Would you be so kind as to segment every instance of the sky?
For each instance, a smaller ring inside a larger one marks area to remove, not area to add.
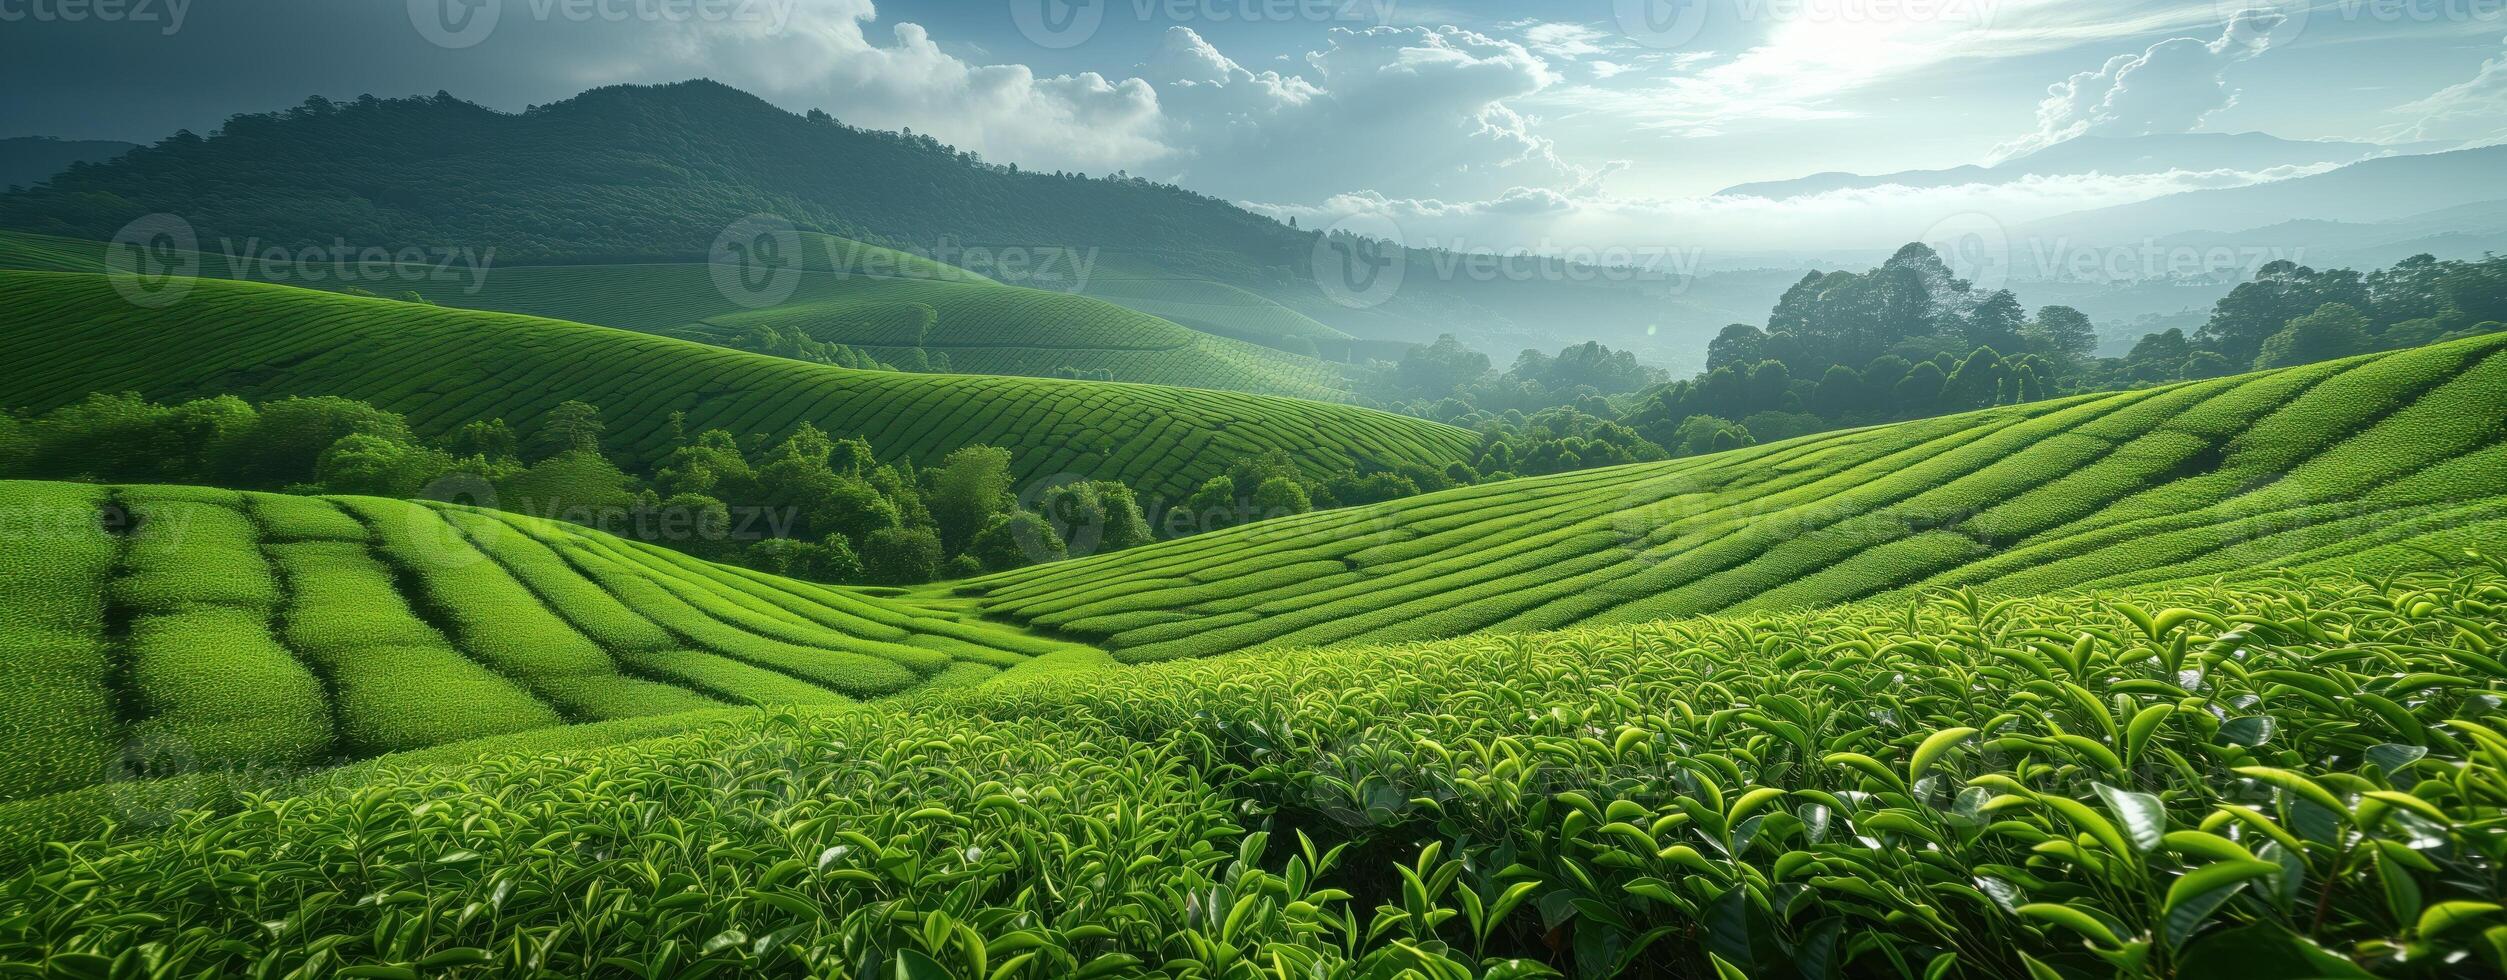
[[[1372,216],[1415,244],[1556,251],[1695,239],[1764,249],[1907,239],[1911,230],[1980,208],[2010,221],[2288,174],[2182,170],[1846,192],[1777,201],[1713,196],[1728,185],[1832,171],[1871,173],[1995,163],[2071,137],[2257,131],[2288,139],[2360,141],[2416,151],[2507,140],[2507,0],[1555,0],[677,0],[0,0],[0,134],[151,141],[181,127],[207,133],[230,114],[283,108],[311,96],[451,94],[512,111],[604,84],[714,77],[792,109],[822,108],[855,125],[912,129],[1029,169],[1128,170],[1313,223]]]

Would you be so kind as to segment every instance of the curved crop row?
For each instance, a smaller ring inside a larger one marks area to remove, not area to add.
[[[1124,552],[1002,573],[960,587],[988,612],[1098,640],[1130,660],[1203,655],[1255,647],[1391,641],[1658,619],[1726,610],[1804,608],[1939,586],[1970,586],[2004,594],[2151,583],[2275,567],[2290,560],[2339,561],[2343,545],[2394,546],[2507,516],[2507,491],[2495,478],[2507,461],[2507,339],[2478,338],[2453,344],[2149,390],[2079,397],[1876,428],[1829,433],[1722,454],[1471,487],[1380,505],[1269,521]]]
[[[314,961],[373,977],[462,967],[493,975],[1360,977],[2249,977],[2482,976],[2507,970],[2499,822],[2507,813],[2507,732],[2498,725],[2507,564],[2361,581],[2346,575],[1993,602],[1959,591],[1881,604],[1167,664],[923,692],[887,711],[776,714],[590,752],[520,745],[515,753],[363,773],[174,818],[158,834],[66,840],[0,889],[0,968],[98,975],[125,961],[180,975],[253,975]]]
[[[305,766],[560,726],[758,704],[825,704],[904,691],[928,682],[965,683],[1069,645],[865,595],[706,564],[669,551],[529,517],[443,505],[355,497],[313,498],[184,487],[0,483],[0,667],[13,681],[0,697],[0,803],[126,779]]]
[[[254,283],[200,279],[178,303],[154,310],[125,303],[105,275],[0,272],[0,333],[16,354],[0,367],[0,384],[17,408],[43,410],[101,391],[135,390],[155,398],[232,393],[257,400],[292,395],[339,395],[406,414],[421,433],[443,433],[477,418],[500,417],[528,427],[544,412],[569,399],[594,403],[616,420],[611,447],[638,458],[663,450],[670,415],[684,412],[690,432],[714,427],[776,439],[806,421],[831,434],[864,436],[882,456],[929,464],[961,446],[986,442],[1012,450],[1022,481],[1058,473],[1121,481],[1151,495],[1180,496],[1242,456],[1278,448],[1325,474],[1334,460],[1439,466],[1468,454],[1476,438],[1466,430],[1347,406],[1193,389],[1038,379],[845,370],[573,323],[343,296]]]
[[[893,364],[912,350],[948,357],[948,371],[1050,377],[1060,368],[1108,372],[1112,380],[1334,401],[1349,401],[1349,384],[1336,366],[1258,344],[1266,335],[1220,324],[1190,329],[1150,312],[1063,291],[1006,285],[930,259],[825,236],[805,236],[786,292],[765,293],[772,305],[754,309],[725,296],[713,267],[699,261],[441,268],[431,265],[388,265],[361,278],[381,293],[413,292],[440,306],[526,314],[729,346],[756,328],[862,349]],[[0,270],[104,272],[103,244],[0,231]],[[186,253],[198,276],[336,289],[327,266],[309,270],[214,252]]]

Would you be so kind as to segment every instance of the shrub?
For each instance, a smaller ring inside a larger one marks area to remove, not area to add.
[[[866,580],[872,583],[890,585],[910,585],[930,581],[937,576],[942,558],[942,548],[938,536],[927,528],[891,528],[875,531],[864,540],[860,555]]]

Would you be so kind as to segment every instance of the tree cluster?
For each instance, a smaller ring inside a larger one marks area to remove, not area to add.
[[[822,581],[906,585],[1135,546],[1151,539],[1141,506],[1129,488],[1112,482],[1076,482],[1045,487],[1024,501],[1013,495],[1011,454],[995,446],[964,446],[920,471],[909,461],[879,462],[862,438],[834,439],[805,422],[780,441],[742,440],[721,429],[688,434],[674,415],[670,449],[650,471],[629,472],[602,449],[606,426],[597,407],[569,401],[543,415],[526,437],[502,419],[473,420],[439,439],[420,439],[400,415],[357,401],[335,397],[287,398],[256,406],[232,395],[162,405],[128,393],[97,394],[29,420],[0,412],[0,477],[215,485],[241,489],[449,500],[581,524],[704,557]]]

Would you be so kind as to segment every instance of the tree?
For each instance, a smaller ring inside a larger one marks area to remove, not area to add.
[[[543,517],[593,525],[610,520],[636,506],[630,478],[598,452],[569,451],[533,464],[497,486],[499,508]]]
[[[1308,512],[1313,507],[1305,489],[1296,482],[1282,477],[1273,477],[1257,486],[1251,498],[1252,512],[1257,519],[1294,515]]]
[[[1749,324],[1735,323],[1725,327],[1708,343],[1706,367],[1709,371],[1726,366],[1745,367],[1763,360],[1763,344],[1767,335],[1759,328]]]
[[[1383,502],[1418,495],[1420,488],[1409,479],[1394,473],[1380,472],[1354,478],[1340,478],[1331,482],[1331,491],[1335,499],[1343,506],[1356,506]]]
[[[1916,417],[1932,413],[1940,403],[1942,397],[1945,375],[1936,362],[1926,361],[1913,366],[1893,388],[1892,401],[1894,410],[1903,417]]]
[[[2339,302],[2325,304],[2309,314],[2292,320],[2287,326],[2264,341],[2255,361],[2256,368],[2264,369],[2310,363],[2348,356],[2366,351],[2371,343],[2367,330],[2367,319],[2355,307]]]
[[[932,474],[932,490],[926,501],[937,524],[944,549],[951,552],[961,551],[988,524],[994,515],[1008,512],[1014,504],[1011,495],[1011,458],[1007,449],[979,445],[960,448],[947,455]]]
[[[1852,368],[1838,364],[1829,367],[1813,391],[1810,408],[1813,413],[1828,420],[1840,420],[1861,412],[1865,409],[1865,396],[1862,376]]]
[[[862,541],[860,556],[865,582],[887,585],[912,585],[931,581],[938,573],[943,557],[941,540],[933,531],[923,528],[891,528],[875,531]]]
[[[1491,368],[1489,357],[1463,345],[1451,334],[1442,334],[1431,345],[1411,348],[1396,367],[1396,380],[1405,388],[1427,397],[1442,397],[1462,386],[1486,376]]]
[[[515,457],[519,451],[519,441],[502,418],[485,420],[474,420],[464,424],[444,440],[445,448],[456,457],[476,456],[493,460]]]
[[[1744,414],[1762,411],[1786,411],[1792,378],[1790,370],[1780,361],[1762,361],[1750,369],[1743,398],[1737,409]]]
[[[533,461],[572,452],[600,452],[600,438],[606,430],[599,407],[581,401],[569,400],[552,409],[544,417],[532,441]]]
[[[2347,305],[2355,311],[2372,307],[2365,278],[2355,270],[2337,269],[2320,272],[2287,260],[2276,260],[2259,268],[2252,282],[2240,284],[2215,304],[2212,315],[2194,338],[2206,349],[2216,350],[2233,363],[2248,363],[2258,358],[2263,342],[2285,328],[2289,322],[2333,302]]]
[[[967,550],[988,571],[1001,571],[1067,558],[1066,544],[1050,523],[1036,513],[1025,511],[994,515],[985,527],[975,535]]]
[[[1136,496],[1129,487],[1110,481],[1094,481],[1091,485],[1096,490],[1104,509],[1106,523],[1097,548],[1099,552],[1117,551],[1145,544],[1152,540],[1152,535]]]
[[[2152,382],[2175,380],[2186,359],[2194,352],[2192,346],[2180,328],[2171,328],[2166,331],[2146,334],[2133,346],[2124,359],[2130,377],[2135,381]]]
[[[874,531],[902,526],[903,522],[894,504],[863,478],[850,475],[836,475],[827,490],[810,509],[807,516],[813,535],[836,534],[852,540],[864,540]]]
[[[364,403],[338,397],[287,398],[260,406],[258,421],[246,430],[232,434],[225,444],[212,452],[236,487],[275,489],[312,480],[318,460],[346,435],[361,433],[403,443],[415,441],[403,417]]]
[[[2036,319],[2023,329],[2023,337],[2028,349],[2046,356],[2067,372],[2074,369],[2094,352],[2098,344],[2098,338],[2094,325],[2085,314],[2069,306],[2051,305],[2040,308]]]
[[[399,498],[416,496],[422,487],[450,466],[451,458],[441,452],[409,443],[363,433],[350,433],[331,446],[317,463],[314,480],[328,492]]]
[[[1185,507],[1192,520],[1191,526],[1198,531],[1215,530],[1236,524],[1237,496],[1233,479],[1225,475],[1209,478],[1186,499]]]
[[[1750,445],[1753,441],[1747,429],[1732,421],[1709,415],[1693,415],[1684,420],[1676,430],[1675,445],[1668,447],[1680,455],[1701,455]]]
[[[2187,357],[2177,372],[2177,376],[2186,380],[2200,380],[2225,376],[2234,373],[2235,369],[2226,358],[2213,351],[2197,351]]]
[[[1997,403],[2006,372],[2002,358],[1990,347],[1978,347],[1957,365],[1944,381],[1937,403],[1940,409],[1954,412],[1986,407]]]
[[[13,477],[28,473],[33,450],[32,427],[8,411],[0,411],[0,476]]]
[[[2025,325],[2026,312],[2012,292],[2006,289],[1991,293],[1965,317],[1962,326],[1962,335],[1971,347],[1985,347],[2000,352],[2017,352],[2021,350],[2021,333]]]

